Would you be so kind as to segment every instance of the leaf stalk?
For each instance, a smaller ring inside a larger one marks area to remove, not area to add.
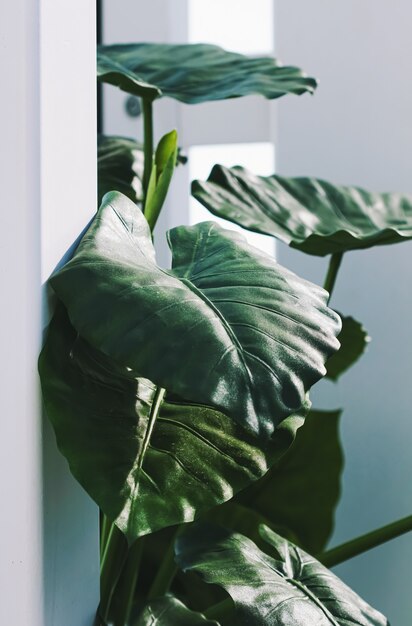
[[[330,301],[333,291],[338,273],[342,260],[343,256],[343,252],[338,252],[331,255],[328,269],[324,284],[323,286],[325,290],[329,292],[328,303]]]
[[[115,626],[122,626],[127,623],[132,605],[139,571],[142,553],[142,541],[138,539],[129,550],[124,534],[112,523],[109,531],[105,531],[107,535],[101,558],[101,583],[100,588],[101,592],[100,613],[103,620],[107,621],[114,593],[121,578],[126,582],[119,592],[121,597],[122,615],[116,617]],[[155,392],[147,430],[142,445],[138,461],[138,468],[141,469],[165,393],[165,389],[158,387]]]
[[[365,552],[412,530],[412,515],[411,515],[375,530],[329,550],[321,554],[317,558],[327,567],[332,567],[357,556]]]
[[[230,614],[234,609],[234,601],[230,598],[228,598],[208,608],[204,613],[205,617],[210,620],[221,620],[225,618],[230,615]]]
[[[108,620],[110,607],[114,592],[127,558],[128,550],[127,542],[121,531],[112,523],[108,536],[104,552],[101,561],[100,584],[100,602],[99,613],[104,621]]]
[[[175,576],[178,570],[178,567],[173,556],[175,555],[174,548],[175,541],[183,525],[178,527],[169,546],[157,573],[148,593],[148,601],[150,601],[157,597],[165,595],[169,590]]]
[[[105,514],[100,510],[100,560],[102,561],[106,550],[108,537],[109,537],[112,525],[112,524]]]
[[[153,121],[153,103],[150,99],[144,98],[143,101],[143,113],[144,135],[144,159],[143,182],[143,213],[145,207],[148,189],[153,163],[154,144]]]
[[[116,591],[116,615],[113,616],[114,626],[123,626],[128,625],[132,609],[138,579],[144,544],[144,537],[140,537],[130,548],[121,575]]]

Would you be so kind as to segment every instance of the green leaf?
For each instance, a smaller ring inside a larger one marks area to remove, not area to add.
[[[307,416],[303,424],[298,430],[293,444],[265,476],[241,492],[233,500],[216,510],[215,521],[225,526],[247,535],[260,545],[258,530],[259,523],[265,523],[308,551],[316,554],[323,550],[333,530],[335,509],[340,497],[343,465],[343,455],[339,438],[340,411],[323,411],[311,410]]]
[[[327,373],[325,377],[335,381],[359,359],[365,351],[371,339],[363,326],[353,318],[340,315],[342,322],[342,329],[338,337],[341,345],[340,349],[327,361],[326,365]]]
[[[241,535],[231,533],[215,526],[195,524],[178,538],[176,546],[176,559],[182,570],[197,572],[206,582],[222,586],[232,598],[236,605],[236,624],[244,624],[248,626],[310,626],[389,626],[384,616],[368,605],[336,576],[304,551],[264,526],[260,527],[262,536],[270,545],[274,558],[263,552],[249,539]]]
[[[158,180],[168,166],[171,157],[174,157],[174,162],[176,162],[178,145],[177,144],[178,136],[176,130],[172,130],[172,131],[164,135],[161,139],[156,149],[155,156],[155,162],[158,172]]]
[[[68,460],[72,473],[108,517],[114,521],[130,542],[138,537],[169,525],[190,521],[203,511],[232,497],[234,493],[265,473],[270,465],[290,446],[300,422],[296,417],[287,418],[279,427],[273,442],[265,446],[259,445],[258,440],[225,415],[207,407],[166,401],[162,402],[156,419],[152,412],[157,389],[150,381],[136,378],[133,372],[88,345],[70,324],[64,307],[60,304],[52,321],[39,363],[46,412],[53,425],[60,450]]]
[[[399,242],[412,238],[412,196],[395,193],[372,193],[359,188],[338,186],[313,178],[288,178],[276,175],[265,177],[257,176],[241,167],[226,168],[216,164],[206,182],[194,181],[192,185],[192,195],[217,216],[227,219],[253,231],[276,237],[291,246],[309,254],[321,256],[334,253]]]
[[[159,143],[155,153],[153,165],[149,182],[145,207],[145,215],[150,227],[152,231],[156,223],[167,194],[176,164],[178,151],[177,139],[177,132],[174,130],[164,136]]]
[[[142,201],[143,151],[142,145],[135,140],[123,137],[115,136],[106,136],[100,135],[98,138],[98,195],[99,203],[101,203],[103,197],[107,192],[115,190],[122,193],[136,203]]]
[[[99,47],[97,65],[98,79],[116,86],[129,93],[151,100],[164,95],[191,104],[257,94],[273,99],[291,93],[300,95],[306,92],[313,93],[317,84],[316,80],[307,76],[297,67],[285,67],[271,57],[247,57],[237,53],[229,52],[217,46],[206,44],[162,44],[145,43],[141,44],[123,44]]]
[[[67,309],[73,325],[79,334],[95,348],[186,401],[213,406],[256,434],[269,437],[281,420],[300,409],[308,389],[325,374],[324,362],[339,346],[336,336],[340,330],[340,318],[326,306],[327,292],[284,269],[270,257],[249,245],[241,235],[210,222],[173,229],[168,235],[173,257],[173,270],[166,271],[157,266],[148,225],[141,212],[124,195],[113,193],[106,195],[103,204],[75,253],[74,258],[51,278],[51,285]]]
[[[192,611],[176,598],[170,596],[166,596],[155,600],[143,610],[142,614],[133,625],[134,626],[219,626],[218,622],[213,620],[209,620],[200,613]]]
[[[117,62],[116,55],[111,54],[106,48],[102,47],[97,55],[97,77],[99,81],[111,84],[131,94],[143,97],[151,101],[161,96],[161,92],[159,88],[146,82],[124,64]]]
[[[108,136],[100,135],[98,138],[98,193],[99,203],[101,203],[103,197],[107,192],[114,191],[119,191],[131,199],[134,203],[141,203],[143,195],[142,187],[143,175],[143,165],[144,161],[142,144],[130,138],[115,136]],[[187,158],[178,149],[177,160],[177,164],[186,164]]]

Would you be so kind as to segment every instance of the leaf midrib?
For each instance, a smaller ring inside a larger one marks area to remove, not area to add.
[[[160,387],[156,387],[150,412],[148,422],[143,441],[143,443],[132,469],[129,475],[133,477],[134,485],[131,495],[131,504],[130,513],[128,516],[129,521],[134,518],[133,509],[136,503],[136,491],[138,490],[140,482],[140,475],[143,469],[143,464],[150,442],[163,400],[166,390]]]
[[[328,619],[333,626],[340,626],[338,622],[334,618],[332,614],[329,611],[323,604],[316,595],[311,592],[305,585],[298,581],[292,578],[285,577],[285,581],[297,588],[301,591],[314,603],[321,609],[324,614]]]

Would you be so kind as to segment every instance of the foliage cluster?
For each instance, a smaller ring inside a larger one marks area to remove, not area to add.
[[[174,263],[169,271],[156,264],[152,235],[177,164],[183,163],[175,130],[163,137],[155,150],[153,139],[153,104],[164,95],[189,104],[257,94],[270,98],[315,92],[316,81],[294,67],[283,66],[270,58],[249,58],[209,45],[130,44],[101,47],[98,52],[98,78],[141,98],[144,118],[144,144],[129,138],[103,137],[99,138],[99,210],[69,262],[51,277],[50,284],[57,297],[57,306],[40,359],[40,371],[46,409],[72,473],[101,509],[101,601],[95,623],[117,626],[288,625],[384,626],[388,620],[326,569],[411,528],[411,517],[325,552],[339,495],[343,461],[338,432],[340,412],[312,410],[308,392],[324,375],[335,381],[364,353],[369,337],[361,324],[348,315],[339,315],[328,306],[343,254],[356,249],[400,242],[412,237],[412,198],[398,194],[378,194],[308,178],[260,177],[240,167],[215,166],[207,181],[193,181],[191,194],[214,214],[254,231],[268,234],[307,254],[331,257],[324,288],[308,283],[247,243],[244,236],[210,222],[175,228],[167,235]]]

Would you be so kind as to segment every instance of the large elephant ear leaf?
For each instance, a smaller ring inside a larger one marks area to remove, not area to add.
[[[264,526],[261,531],[263,538],[269,543],[273,557],[263,552],[249,539],[241,535],[228,532],[218,527],[204,524],[193,526],[178,538],[176,546],[176,561],[185,572],[197,572],[206,582],[222,586],[236,603],[236,624],[248,626],[306,626],[314,624],[322,626],[389,626],[385,617],[370,606],[331,572],[304,551]]]
[[[219,626],[218,622],[206,618],[201,613],[195,612],[186,607],[181,601],[171,596],[166,596],[155,600],[145,607],[141,615],[133,624],[133,626]]]
[[[98,80],[115,85],[127,92],[149,100],[166,96],[191,104],[257,94],[272,99],[288,94],[313,93],[317,85],[316,79],[306,76],[299,68],[284,66],[271,57],[247,57],[237,53],[229,52],[217,46],[206,44],[165,44],[143,43],[101,46],[98,51],[97,66]]]
[[[339,346],[336,336],[340,330],[340,318],[326,306],[327,292],[296,276],[253,247],[239,234],[222,228],[211,222],[173,229],[168,235],[173,257],[173,269],[168,272],[157,266],[149,228],[143,214],[123,194],[113,193],[105,196],[103,204],[70,262],[51,278],[51,285],[67,309],[72,323],[78,333],[92,346],[143,377],[185,400],[212,406],[259,436],[270,437],[278,423],[302,407],[308,389],[326,373],[324,363]]]
[[[404,195],[397,193],[372,193],[359,188],[339,186],[314,178],[289,178],[276,175],[265,177],[255,175],[241,167],[226,168],[216,164],[206,182],[194,181],[192,185],[192,195],[214,214],[238,224],[249,230],[276,237],[292,247],[313,255],[323,256],[329,254],[400,242],[412,238],[412,195]]]
[[[339,435],[340,411],[327,411],[311,410],[307,416],[303,424],[298,430],[294,442],[286,452],[264,477],[238,494],[234,500],[225,505],[229,519],[233,507],[233,514],[237,517],[236,505],[241,506],[241,518],[245,522],[250,518],[256,529],[258,516],[275,529],[282,529],[282,533],[308,551],[315,554],[319,553],[324,549],[333,529],[335,512],[341,494],[341,477],[343,469],[343,454]],[[230,527],[242,532],[242,527]],[[226,524],[223,516],[222,523]]]
[[[325,377],[335,381],[353,365],[364,353],[371,339],[363,325],[350,316],[344,316],[340,314],[342,322],[342,329],[338,337],[341,345],[340,349],[327,361],[326,366],[327,372]]]
[[[45,408],[55,430],[58,446],[68,461],[73,474],[110,520],[114,521],[130,542],[140,536],[171,525],[193,520],[196,515],[231,498],[235,493],[263,475],[272,463],[288,449],[300,424],[293,416],[283,421],[273,441],[264,446],[252,435],[227,416],[208,407],[165,401],[159,403],[159,393],[150,381],[138,378],[127,368],[88,345],[70,324],[64,307],[59,305],[50,326],[39,364]]]

